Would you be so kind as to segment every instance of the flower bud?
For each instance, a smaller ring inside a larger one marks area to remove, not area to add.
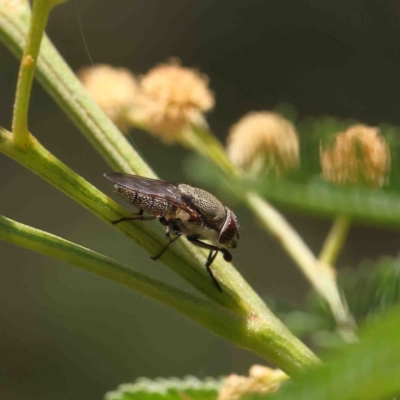
[[[240,169],[243,173],[254,176],[263,171],[279,176],[288,170],[297,168],[299,164],[299,144],[298,135],[293,124],[278,114],[271,112],[265,111],[263,112],[251,112],[238,121],[231,129],[228,137],[227,150],[228,156],[233,164]]]
[[[261,395],[276,392],[282,381],[288,379],[288,376],[284,374],[281,370],[273,369],[259,365],[253,365],[249,372],[249,377],[246,377],[233,374],[227,377],[224,381],[217,400],[238,400],[242,398],[246,395],[255,394]]]
[[[371,127],[361,124],[357,124],[349,127],[345,132],[339,133],[326,143],[322,142],[320,148],[320,158],[323,177],[325,180],[341,184],[359,184],[375,188],[381,188],[388,180],[387,176],[390,169],[391,160],[389,147],[385,140],[380,134],[378,128]]]
[[[83,85],[92,97],[102,109],[109,118],[121,129],[125,129],[130,125],[129,114],[134,107],[138,96],[138,87],[137,82],[134,76],[129,70],[122,68],[116,68],[103,64],[82,68],[77,74]]]
[[[203,114],[211,109],[214,105],[214,98],[212,93],[208,87],[208,79],[197,71],[180,66],[176,61],[169,64],[162,64],[153,68],[145,75],[140,80],[140,106],[137,115],[138,120],[149,130],[166,142],[180,141],[183,129],[190,123],[195,124],[203,121]]]

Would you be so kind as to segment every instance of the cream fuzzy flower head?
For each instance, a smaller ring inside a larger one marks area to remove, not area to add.
[[[145,75],[140,80],[140,89],[141,93],[140,102],[140,106],[137,115],[140,122],[153,133],[159,136],[166,142],[173,142],[179,140],[183,129],[190,123],[200,123],[203,119],[203,114],[211,109],[214,105],[214,98],[212,93],[208,87],[208,80],[205,76],[194,70],[183,67],[176,62],[166,64],[162,64],[153,68]]]
[[[249,377],[246,377],[233,374],[227,377],[224,382],[219,394],[218,400],[238,400],[248,395],[254,394],[261,395],[276,392],[282,381],[289,378],[280,370],[258,365],[251,366],[249,373]]]
[[[2,0],[1,2],[2,6],[8,8],[8,10],[12,12],[17,16],[24,18],[30,18],[31,11],[29,1],[27,0]]]
[[[80,70],[77,74],[83,85],[89,93],[91,97],[95,100],[109,118],[119,127],[123,129],[130,125],[129,118],[129,114],[136,104],[138,96],[138,85],[135,76],[128,70],[124,68],[117,68],[104,64],[100,64],[94,66],[86,67]]]
[[[227,153],[232,163],[244,173],[251,175],[256,175],[263,171],[272,172],[279,176],[286,171],[292,169],[297,168],[299,164],[299,141],[297,132],[293,124],[278,114],[271,112],[265,111],[263,112],[251,112],[238,121],[231,129],[229,135],[227,145]]]
[[[385,140],[380,134],[379,129],[360,124],[351,126],[345,131],[334,136],[330,143],[321,143],[320,150],[320,158],[323,176],[325,180],[341,184],[360,184],[371,187],[376,188],[382,187],[387,181],[387,176],[390,169],[391,160],[389,147]]]

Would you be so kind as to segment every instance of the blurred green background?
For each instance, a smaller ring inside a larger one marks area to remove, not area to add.
[[[290,103],[298,110],[300,118],[327,114],[342,118],[351,117],[372,125],[386,122],[400,126],[398,98],[400,62],[400,2],[393,0],[370,1],[364,0],[343,1],[296,0],[286,1],[139,0],[119,1],[71,0],[55,9],[50,18],[48,34],[72,68],[76,70],[90,62],[81,36],[83,32],[93,62],[124,66],[139,74],[172,56],[180,58],[185,66],[198,68],[210,77],[211,87],[216,94],[217,106],[209,117],[210,126],[224,142],[230,125],[248,111],[272,108],[282,101]],[[263,362],[251,354],[218,338],[177,314],[126,289],[52,259],[0,242],[0,397],[8,400],[39,399],[101,398],[105,392],[139,377],[178,376],[193,374],[199,377],[224,375],[231,372],[245,373],[253,362]],[[3,215],[58,235],[117,259],[137,269],[185,288],[185,284],[159,263],[153,263],[147,254],[120,234],[31,173],[0,154],[0,210]],[[302,304],[309,286],[292,262],[275,241],[266,235],[241,206],[234,206],[242,226],[240,245],[234,253],[235,265],[262,296],[286,299]],[[44,91],[35,83],[30,115],[30,128],[42,143],[64,162],[103,191],[113,196],[110,185],[101,175],[110,169]],[[340,266],[356,267],[363,258],[373,259],[383,254],[398,255],[400,235],[396,232],[354,226],[339,262]],[[187,181],[184,161],[188,154],[179,147],[167,147],[142,132],[132,132],[130,136],[147,160],[164,180]],[[5,47],[0,46],[0,124],[9,129],[18,63]],[[330,225],[329,221],[285,213],[314,251],[318,252]]]

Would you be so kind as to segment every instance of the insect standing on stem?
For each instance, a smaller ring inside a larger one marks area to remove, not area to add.
[[[222,290],[210,267],[219,252],[223,254],[224,260],[229,262],[233,259],[227,248],[235,248],[237,244],[236,239],[239,238],[237,218],[231,209],[225,206],[215,197],[205,190],[184,184],[172,183],[160,180],[147,178],[139,176],[113,172],[103,175],[108,179],[113,182],[115,191],[121,194],[125,200],[139,208],[139,212],[129,217],[114,221],[114,224],[129,220],[149,220],[158,219],[162,225],[166,226],[166,235],[169,243],[152,259],[157,260],[168,248],[171,244],[183,235],[194,245],[210,250],[205,266],[218,289]],[[151,216],[145,216],[142,212],[147,212]],[[210,243],[202,242],[205,240]]]

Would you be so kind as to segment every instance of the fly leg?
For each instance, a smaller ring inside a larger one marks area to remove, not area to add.
[[[156,216],[145,216],[143,215],[143,211],[141,208],[138,213],[134,213],[131,217],[125,217],[115,221],[112,221],[112,224],[116,224],[123,221],[138,220],[142,221],[153,220],[157,218]]]
[[[224,260],[229,262],[233,259],[231,255],[226,249],[205,243],[199,240],[193,236],[187,236],[187,239],[196,246],[210,250],[210,252],[205,265],[207,270],[211,277],[213,281],[219,290],[222,291],[222,289],[216,278],[214,276],[210,267],[217,255],[219,250],[223,254]]]
[[[180,232],[175,232],[176,236],[172,238],[171,237],[170,232],[170,228],[171,227],[167,226],[166,233],[167,239],[168,237],[168,242],[164,248],[156,255],[151,257],[154,260],[156,260],[161,257],[171,244],[181,237],[182,233]]]

